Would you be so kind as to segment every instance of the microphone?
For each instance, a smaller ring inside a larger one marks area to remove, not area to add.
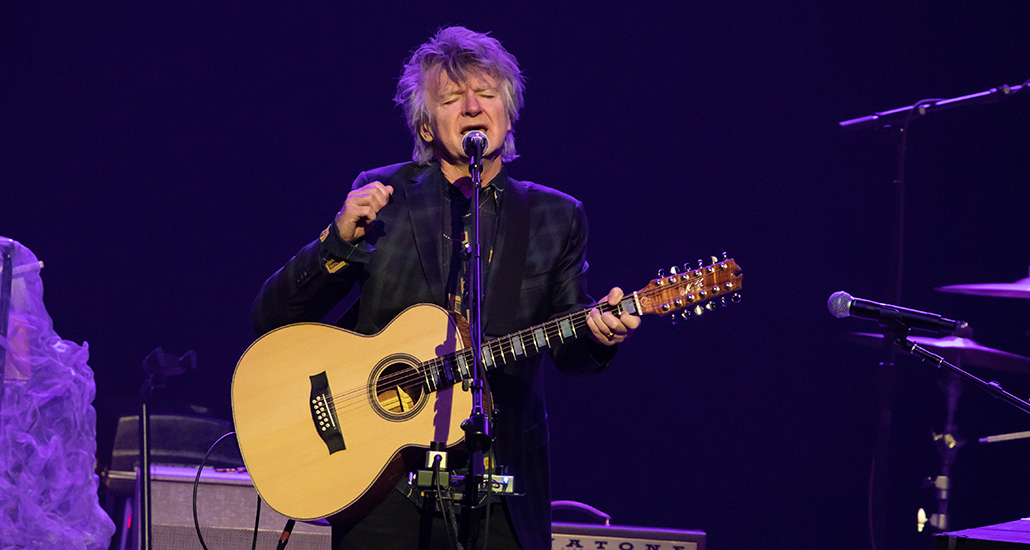
[[[944,318],[940,315],[856,298],[844,291],[838,291],[830,296],[827,305],[831,314],[838,318],[852,316],[879,321],[883,325],[892,318],[899,321],[908,328],[938,333],[953,333],[958,329],[966,326],[966,322]]]
[[[475,161],[481,161],[483,155],[489,147],[489,142],[487,136],[481,130],[472,130],[464,134],[462,141],[462,148],[465,154],[471,158],[474,164],[480,164]]]

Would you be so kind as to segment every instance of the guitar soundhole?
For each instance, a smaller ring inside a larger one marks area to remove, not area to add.
[[[383,359],[373,370],[369,382],[369,397],[374,409],[382,417],[389,420],[402,421],[417,415],[426,403],[424,379],[417,368],[418,362],[414,357],[398,354]]]

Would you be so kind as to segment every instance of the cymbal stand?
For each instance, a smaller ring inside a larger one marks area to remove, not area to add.
[[[954,418],[959,398],[962,391],[961,380],[958,374],[951,372],[939,384],[945,395],[947,415],[945,426],[941,434],[933,433],[934,443],[942,460],[941,473],[935,478],[927,478],[924,482],[924,487],[934,487],[938,504],[937,513],[931,515],[928,520],[929,524],[935,529],[941,532],[946,531],[949,527],[948,503],[950,495],[950,469],[954,462],[959,450],[967,441],[958,437],[958,428],[954,423]],[[923,522],[920,518],[919,531],[923,529]]]
[[[946,382],[949,413],[945,433],[935,437],[943,460],[942,475],[932,482],[938,493],[938,512],[935,523],[931,517],[931,525],[943,531],[948,526],[947,505],[950,487],[949,472],[957,451],[965,442],[956,438],[954,434],[957,429],[954,425],[954,410],[957,403],[961,381],[964,380],[983,390],[992,396],[1030,415],[1030,403],[1004,390],[997,381],[987,382],[965,371],[958,366],[948,362],[942,357],[908,339],[908,328],[897,319],[881,319],[881,323],[887,330],[894,344],[906,352],[939,368],[944,367],[949,371],[951,379]]]

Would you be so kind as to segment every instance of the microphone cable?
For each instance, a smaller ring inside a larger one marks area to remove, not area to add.
[[[195,529],[198,539],[203,550],[209,550],[203,538],[200,527],[198,512],[198,493],[201,475],[204,467],[217,444],[226,438],[237,433],[234,431],[230,431],[218,438],[209,448],[198,468],[194,482],[192,504],[192,509]],[[259,529],[261,506],[261,498],[258,494],[257,501],[257,507],[255,517],[255,524],[252,542],[252,550],[256,550],[256,546]]]

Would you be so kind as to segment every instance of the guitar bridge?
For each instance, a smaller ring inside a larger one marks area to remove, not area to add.
[[[333,399],[330,391],[326,373],[324,372],[310,376],[311,386],[311,391],[309,403],[314,427],[327,447],[330,454],[346,449],[343,436],[338,421]]]

